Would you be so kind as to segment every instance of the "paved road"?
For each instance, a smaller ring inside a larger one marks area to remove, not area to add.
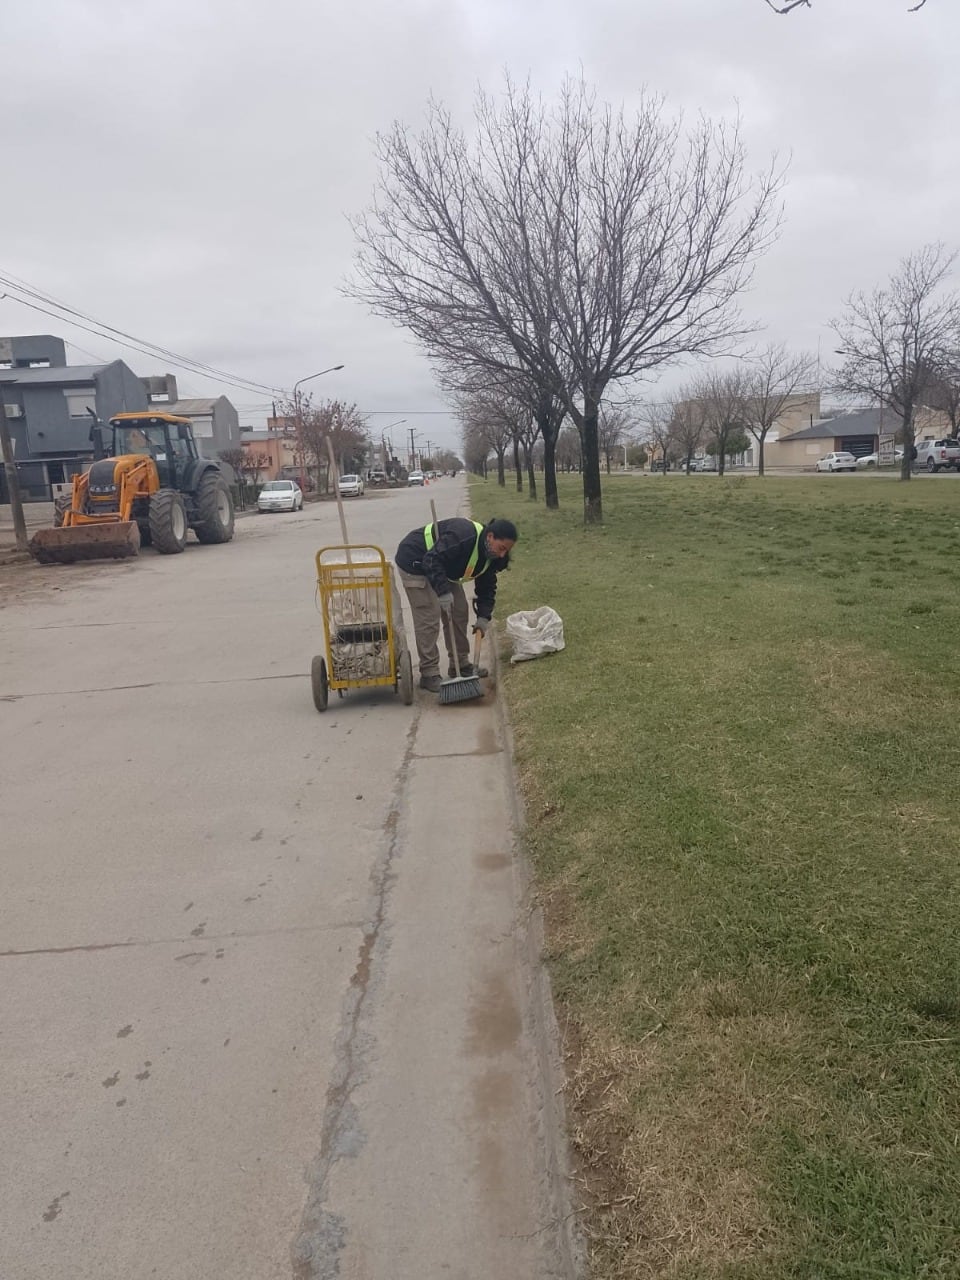
[[[0,774],[4,809],[0,926],[0,1274],[4,1280],[223,1280],[555,1276],[567,1273],[553,1223],[564,1214],[547,1154],[553,1135],[549,1093],[541,1083],[536,1001],[531,1002],[509,829],[510,788],[491,700],[447,709],[421,694],[411,709],[391,694],[352,695],[319,717],[305,676],[322,635],[313,597],[313,550],[340,537],[334,507],[323,504],[299,514],[240,519],[234,543],[116,564],[4,570],[0,634]],[[442,515],[466,504],[462,483],[448,480],[427,489],[370,495],[348,507],[352,537],[392,548],[437,499]]]

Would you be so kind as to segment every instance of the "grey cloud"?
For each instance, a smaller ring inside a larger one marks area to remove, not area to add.
[[[772,335],[806,346],[830,340],[825,325],[845,293],[887,274],[900,255],[933,238],[953,239],[960,224],[960,187],[951,162],[960,103],[952,55],[960,43],[960,13],[952,0],[931,0],[921,14],[907,15],[900,0],[843,0],[779,19],[759,0],[605,0],[585,6],[577,0],[364,2],[337,6],[290,0],[255,6],[243,0],[167,0],[131,5],[125,0],[53,0],[41,9],[22,5],[4,15],[2,266],[112,323],[269,385],[287,386],[318,367],[343,362],[347,369],[316,384],[317,393],[343,395],[369,410],[441,409],[426,362],[408,340],[340,295],[353,247],[347,216],[367,203],[376,173],[371,138],[397,118],[416,124],[431,91],[466,122],[476,83],[496,87],[505,67],[551,94],[563,74],[582,72],[616,102],[647,86],[666,93],[672,107],[730,114],[739,100],[752,161],[760,167],[774,149],[793,155],[784,235],[759,270],[745,309],[770,325]],[[112,346],[0,299],[0,332],[55,331],[98,355],[124,354]],[[426,437],[456,439],[452,418],[410,416]],[[196,393],[215,389],[193,375],[183,376]],[[145,374],[156,367],[132,354],[129,363]],[[253,405],[257,398],[235,391],[236,402]]]

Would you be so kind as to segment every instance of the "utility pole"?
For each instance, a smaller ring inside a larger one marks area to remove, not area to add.
[[[415,439],[415,429],[411,427],[408,429],[410,437],[410,465],[409,470],[416,470]]]
[[[26,552],[28,548],[28,539],[12,444],[9,433],[5,407],[0,399],[0,443],[10,502],[17,550]]]

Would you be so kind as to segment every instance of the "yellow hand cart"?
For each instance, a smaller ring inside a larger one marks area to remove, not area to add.
[[[346,690],[391,686],[407,706],[413,702],[414,693],[412,661],[404,633],[402,608],[393,570],[380,547],[358,544],[325,547],[316,552],[317,597],[324,628],[325,654],[312,658],[311,681],[314,705],[320,713],[326,709],[331,688],[342,698]]]

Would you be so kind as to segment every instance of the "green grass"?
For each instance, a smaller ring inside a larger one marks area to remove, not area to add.
[[[960,1276],[960,670],[960,592],[955,564],[960,515],[960,479],[899,483],[885,477],[740,478],[627,476],[606,484],[604,527],[585,531],[576,483],[562,484],[560,513],[481,481],[473,489],[474,511],[515,518],[522,534],[512,571],[502,577],[497,615],[551,603],[565,619],[565,652],[507,669],[504,678],[527,808],[527,839],[541,885],[548,925],[548,956],[569,1050],[571,1117],[596,1278],[656,1276],[733,1280]]]

